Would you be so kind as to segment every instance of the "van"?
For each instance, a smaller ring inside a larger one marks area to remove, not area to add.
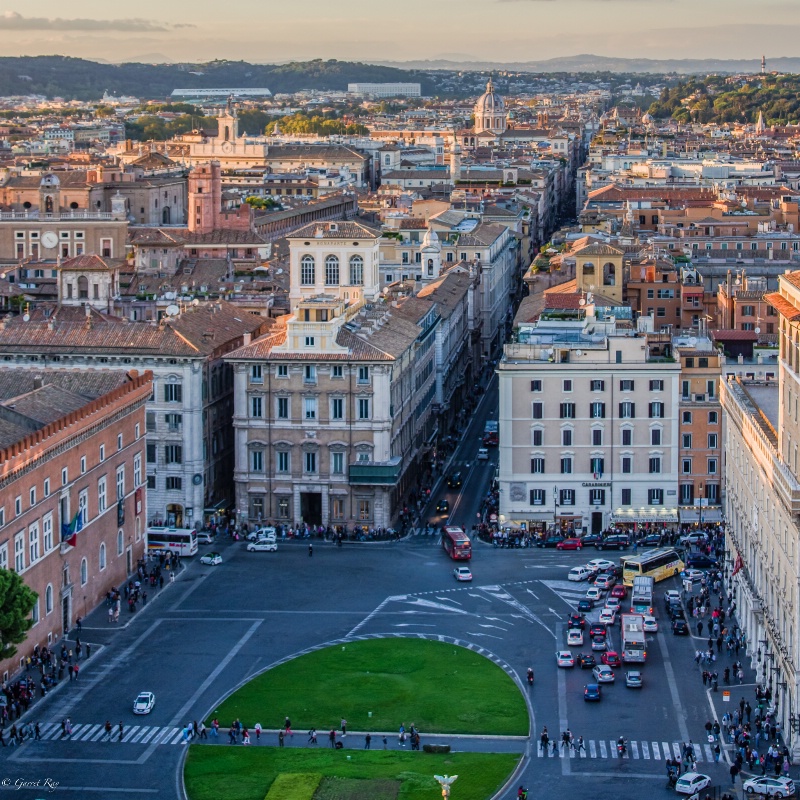
[[[591,574],[591,570],[585,566],[578,566],[580,567],[575,567],[570,570],[567,577],[569,581],[583,581],[588,580]]]
[[[477,460],[489,460],[489,450],[485,447],[479,447],[477,455]]]
[[[253,542],[266,539],[274,541],[276,540],[276,532],[275,528],[271,526],[267,526],[250,532],[247,537],[247,540]]]

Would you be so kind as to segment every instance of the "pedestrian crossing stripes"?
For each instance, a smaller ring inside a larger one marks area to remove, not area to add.
[[[573,739],[574,748],[564,748],[560,741],[555,743],[555,750],[551,741],[545,751],[540,742],[536,749],[536,755],[541,758],[555,758],[562,757],[590,759],[607,759],[652,760],[659,761],[671,758],[681,759],[684,744],[679,742],[628,741],[626,754],[619,756],[616,740],[585,740],[582,748],[578,749],[578,741]],[[713,748],[711,744],[692,744],[696,762],[714,762]]]
[[[73,725],[71,734],[63,735],[61,723],[48,723],[40,726],[40,736],[42,741],[100,742],[109,740],[115,743],[121,742],[118,725],[112,725],[111,736],[107,734],[104,724],[79,724]],[[176,727],[168,727],[135,725],[123,728],[122,743],[156,745],[179,744],[183,738],[183,729]]]

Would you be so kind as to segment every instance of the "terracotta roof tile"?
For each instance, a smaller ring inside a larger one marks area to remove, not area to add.
[[[800,319],[800,310],[778,292],[763,295],[764,300],[774,307],[779,313],[783,317],[792,322]],[[796,275],[799,273],[793,273]]]

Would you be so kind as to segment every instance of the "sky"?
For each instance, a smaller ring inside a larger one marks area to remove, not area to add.
[[[56,54],[112,61],[208,61],[216,58],[267,63],[314,58],[371,61],[395,61],[448,58],[479,61],[528,61],[587,53],[618,57],[683,58],[749,58],[795,56],[800,35],[800,2],[796,0],[402,0],[301,0],[236,0],[230,3],[207,0],[141,0],[132,6],[87,0],[40,0],[36,3],[5,0],[0,5],[0,56]]]

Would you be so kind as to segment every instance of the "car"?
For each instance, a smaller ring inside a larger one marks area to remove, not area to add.
[[[592,587],[587,590],[585,595],[586,599],[591,601],[595,603],[603,599],[604,595],[603,591],[596,587]]]
[[[453,571],[454,576],[457,581],[472,581],[473,577],[470,568],[465,566],[458,566]]]
[[[680,603],[680,593],[676,590],[666,590],[664,597],[665,607],[668,608],[671,603]]]
[[[629,548],[630,541],[627,535],[621,534],[611,534],[603,539],[594,546],[599,550],[610,549],[617,549],[621,550]]]
[[[607,648],[606,636],[596,636],[592,638],[591,647],[593,651],[605,651]]]
[[[597,542],[602,540],[602,535],[598,533],[589,533],[582,537],[583,546],[596,545]]]
[[[618,579],[622,579],[624,570],[621,565],[612,564],[601,570],[600,575],[609,575]]]
[[[607,599],[606,597],[605,606],[607,608],[613,609],[618,612],[621,606],[621,602],[619,598],[609,596]]]
[[[607,636],[607,629],[605,624],[600,622],[591,624],[589,631],[589,635],[592,637],[597,636]]]
[[[621,600],[626,598],[628,593],[627,587],[622,584],[618,584],[611,589],[610,596],[617,598]]]
[[[450,509],[450,502],[446,499],[441,499],[436,506],[436,512],[442,514],[449,513]]]
[[[200,558],[200,563],[206,565],[218,565],[222,563],[222,558],[220,554],[215,552],[207,553]]]
[[[684,545],[688,545],[705,544],[707,541],[707,537],[705,533],[701,532],[696,532],[679,537],[678,543]]]
[[[686,620],[685,612],[682,607],[678,606],[671,606],[670,608],[669,615],[672,622],[679,620]]]
[[[552,534],[537,541],[537,546],[546,548],[551,547],[556,547],[566,538],[559,534]]]
[[[489,450],[485,447],[479,447],[476,458],[478,460],[489,460]]]
[[[586,623],[585,619],[582,614],[576,613],[572,613],[569,617],[567,621],[567,628],[577,628],[584,629]]]
[[[277,541],[270,539],[260,539],[256,541],[248,543],[246,548],[248,552],[273,552],[278,550]]]
[[[601,574],[595,579],[594,586],[601,589],[610,590],[617,582],[616,577],[606,574]]]
[[[599,684],[594,683],[592,684],[587,684],[584,688],[584,700],[588,702],[599,702],[601,699],[601,690]]]
[[[700,581],[705,577],[705,573],[701,570],[694,568],[685,568],[680,574],[681,579],[695,581]]]
[[[578,602],[577,609],[579,613],[583,614],[588,613],[592,611],[594,607],[594,601],[586,599],[583,599]]]
[[[582,542],[580,538],[572,537],[563,540],[556,545],[557,549],[562,550],[581,550],[582,546]]]
[[[591,572],[586,566],[579,566],[571,569],[566,577],[570,581],[574,581],[581,582],[589,579]]]
[[[757,777],[746,781],[743,785],[744,791],[748,794],[758,794],[770,797],[780,798],[793,796],[795,793],[795,787],[793,782],[790,778],[765,776],[766,777]]]
[[[654,633],[658,631],[658,623],[655,617],[648,615],[644,615],[643,620],[643,628],[644,632],[649,633]]]
[[[607,651],[602,654],[601,659],[601,663],[610,667],[615,667],[617,668],[621,666],[621,659],[616,651]]]
[[[133,704],[133,713],[139,715],[149,714],[153,710],[155,703],[155,695],[151,692],[140,692]]]
[[[594,667],[592,673],[595,679],[599,683],[613,683],[615,679],[614,671],[607,665],[602,664]]]
[[[571,668],[575,666],[575,660],[571,652],[567,650],[563,650],[556,653],[557,661],[557,666],[561,668]]]
[[[584,638],[583,631],[578,628],[568,630],[567,635],[567,646],[582,646],[584,642]]]
[[[647,547],[657,547],[662,544],[663,538],[660,534],[650,534],[641,539],[638,546]]]
[[[214,534],[210,531],[198,531],[197,534],[197,538],[198,544],[213,544],[215,540]]]
[[[605,607],[607,608],[602,609],[599,616],[599,621],[606,625],[613,625],[616,620],[616,610],[611,608]]]
[[[251,531],[247,536],[247,541],[255,541],[262,538],[267,538],[276,539],[277,537],[275,528],[271,526],[267,526]]]
[[[702,554],[694,554],[686,557],[685,564],[687,568],[708,569],[717,567],[718,563],[716,559]]]
[[[593,653],[586,654],[582,653],[577,656],[576,662],[577,666],[581,669],[590,669],[596,666],[596,661],[595,657]]]
[[[678,778],[675,788],[676,792],[683,794],[691,795],[695,794],[710,784],[711,780],[709,776],[695,772],[688,772]]]
[[[638,670],[630,670],[626,672],[625,679],[626,687],[631,688],[642,688],[643,683],[642,678],[642,673]]]
[[[688,623],[683,619],[677,619],[672,624],[672,630],[674,635],[689,635],[689,630]]]
[[[594,569],[596,568],[599,572],[604,570],[615,566],[614,562],[610,561],[606,559],[593,559],[587,563],[587,567]]]
[[[459,489],[462,485],[462,476],[461,472],[454,472],[449,476],[447,480],[447,484],[448,488],[453,489]]]

